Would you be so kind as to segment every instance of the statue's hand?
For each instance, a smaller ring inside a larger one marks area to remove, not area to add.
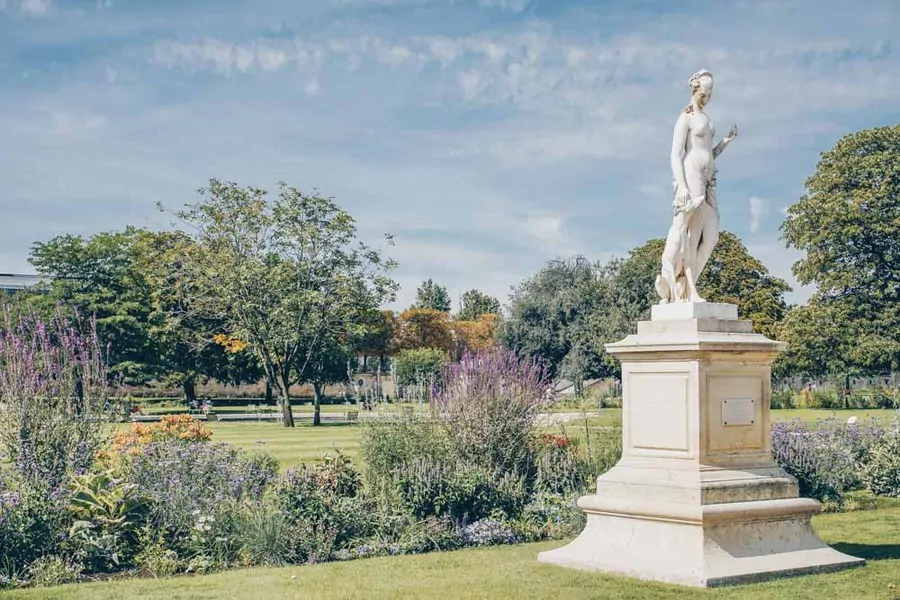
[[[738,127],[735,123],[730,129],[726,137],[726,138],[729,142],[738,137],[739,133]]]
[[[690,202],[686,208],[687,213],[692,213],[696,210],[702,205],[705,200],[705,197],[701,196],[696,198],[695,198]]]
[[[675,208],[676,212],[680,210],[684,210],[687,206],[691,199],[690,192],[685,188],[678,186],[675,193],[675,197],[673,201],[673,207]]]

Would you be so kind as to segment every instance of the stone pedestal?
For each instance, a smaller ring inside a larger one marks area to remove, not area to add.
[[[621,359],[623,383],[623,456],[616,466],[598,478],[596,494],[578,500],[588,519],[584,531],[567,546],[538,555],[541,562],[660,581],[704,587],[759,580],[772,577],[841,569],[864,564],[863,560],[837,552],[819,539],[811,527],[810,518],[822,508],[816,500],[799,498],[797,481],[777,467],[771,456],[770,397],[771,363],[785,345],[752,332],[752,323],[738,320],[735,305],[707,303],[681,303],[654,306],[651,321],[638,323],[638,333],[606,348]]]

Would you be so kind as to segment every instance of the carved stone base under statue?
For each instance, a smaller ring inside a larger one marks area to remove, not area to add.
[[[863,560],[843,554],[822,543],[811,527],[810,518],[822,508],[816,500],[798,498],[798,483],[775,464],[771,455],[770,414],[771,362],[786,345],[752,332],[751,322],[737,320],[737,306],[711,303],[672,303],[654,307],[651,321],[638,323],[638,333],[606,348],[621,359],[623,383],[623,456],[616,466],[598,478],[596,494],[580,498],[579,505],[586,513],[587,523],[582,533],[567,546],[538,555],[541,562],[666,582],[707,587],[806,573],[836,570],[865,564]]]

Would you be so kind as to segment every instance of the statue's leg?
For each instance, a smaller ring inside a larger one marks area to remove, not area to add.
[[[700,210],[704,210],[704,216],[702,220],[701,237],[700,244],[697,250],[697,254],[695,266],[696,274],[698,278],[703,271],[710,258],[719,238],[719,216],[717,208],[717,204],[716,191],[714,186],[709,186],[707,190],[707,202],[702,205]]]
[[[692,212],[687,223],[687,242],[685,250],[685,269],[686,281],[688,288],[689,300],[693,302],[702,302],[706,301],[699,295],[696,285],[699,275],[699,255],[701,236],[704,226],[705,208],[706,181],[700,172],[693,172],[687,175],[686,179],[692,199],[703,198],[704,200],[700,207]]]
[[[656,289],[661,298],[664,303],[670,302],[676,300],[675,295],[675,281],[677,273],[680,253],[681,240],[678,235],[679,229],[678,224],[681,216],[677,215],[667,237],[661,259],[661,271],[656,283]]]

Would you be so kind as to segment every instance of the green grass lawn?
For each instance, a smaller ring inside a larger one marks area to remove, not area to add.
[[[328,423],[315,427],[307,423],[297,424],[296,428],[286,428],[276,422],[211,422],[206,425],[213,431],[212,441],[229,443],[241,448],[251,450],[263,450],[273,455],[279,462],[283,470],[295,465],[302,461],[313,461],[322,457],[326,452],[334,454],[337,449],[355,459],[360,444],[361,432],[359,425],[340,423]]]
[[[313,427],[307,422],[300,422],[294,429],[286,428],[276,422],[211,422],[206,425],[213,430],[213,441],[226,442],[242,448],[264,450],[274,455],[285,469],[302,461],[314,461],[327,452],[332,453],[339,450],[352,457],[356,457],[360,445],[361,426],[341,423],[326,423],[318,427]],[[776,410],[771,412],[773,421],[799,419],[809,422],[826,419],[835,416],[835,411],[825,410]],[[858,416],[861,421],[875,417],[886,424],[897,412],[890,410],[838,410],[835,417],[843,421],[852,416]],[[618,425],[621,421],[621,409],[604,409],[599,416],[588,416],[587,425],[593,429]],[[549,425],[546,429],[552,432],[563,432],[580,437],[585,425],[585,419],[577,419],[561,425]]]
[[[137,579],[17,591],[4,595],[11,599],[154,599],[171,600],[208,598],[251,599],[271,598],[350,599],[356,598],[453,599],[564,599],[569,600],[619,598],[638,599],[733,599],[886,600],[900,598],[900,501],[881,501],[881,509],[856,513],[818,515],[813,522],[819,534],[837,549],[869,560],[865,567],[837,573],[805,576],[735,587],[705,590],[642,582],[536,563],[536,553],[561,545],[562,541],[401,557],[391,557],[275,569],[237,570],[209,576],[181,576],[165,580]]]
[[[189,412],[185,405],[169,403],[165,405],[143,405],[138,402],[143,415],[151,415],[181,414]],[[215,412],[228,414],[252,412],[247,405],[259,406],[260,402],[253,402],[249,401],[241,404],[228,406],[221,405],[217,406],[213,402]],[[343,414],[349,411],[360,410],[360,406],[349,404],[324,404],[320,406],[322,414]],[[292,406],[296,416],[313,415],[313,404],[304,403]],[[279,410],[276,405],[267,405],[269,412],[275,412]]]

